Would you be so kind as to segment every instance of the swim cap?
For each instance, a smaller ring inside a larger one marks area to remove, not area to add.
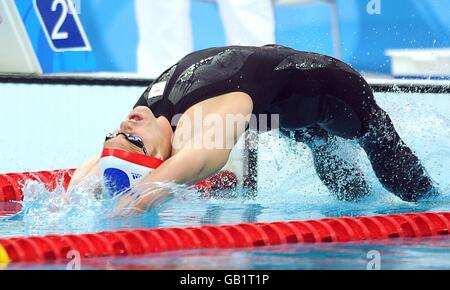
[[[131,188],[137,184],[140,180],[148,175],[161,165],[163,161],[157,158],[140,154],[128,152],[123,150],[115,149],[104,149],[100,161],[100,174],[101,174],[103,190],[114,196]]]

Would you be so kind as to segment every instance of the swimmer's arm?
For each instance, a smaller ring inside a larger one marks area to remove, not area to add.
[[[194,110],[188,110],[182,117],[177,127],[174,137],[174,149],[172,157],[164,163],[150,175],[143,180],[141,184],[149,183],[170,182],[191,186],[213,175],[223,168],[228,161],[231,152],[234,146],[245,131],[248,125],[253,109],[253,103],[249,95],[241,93],[232,93],[203,104],[202,108],[205,114],[209,113],[224,120],[231,115],[237,116],[232,126],[226,126],[218,132],[217,127],[205,125],[200,132],[192,131],[192,124],[194,124]],[[135,204],[135,208],[139,211],[145,211],[155,204],[169,197],[172,194],[162,189],[153,191],[149,194],[145,195]],[[218,140],[223,141],[222,146],[212,146],[214,149],[209,149],[212,144],[198,143],[195,140],[202,142],[206,140]],[[180,144],[175,140],[183,140]],[[192,136],[192,138],[182,138],[187,136]],[[223,135],[217,136],[220,131]]]
[[[191,186],[213,175],[223,168],[228,161],[231,150],[227,149],[222,150],[218,149],[207,150],[205,149],[185,149],[174,155],[144,180],[144,182],[171,182]]]
[[[152,207],[172,197],[172,192],[163,187],[158,187],[158,183],[163,182],[177,183],[178,184],[193,185],[213,175],[225,166],[228,160],[231,150],[193,150],[183,150],[178,153],[169,159],[149,176],[142,180],[140,184],[148,188],[137,198],[133,195],[128,195],[124,196],[116,208],[116,211],[122,215],[126,215],[135,213],[148,211]]]
[[[99,164],[100,156],[96,156],[91,159],[87,161],[78,168],[74,173],[69,184],[68,188],[68,192],[70,191],[76,186],[85,178],[91,176],[98,176],[99,174]],[[96,191],[101,191],[100,183]]]

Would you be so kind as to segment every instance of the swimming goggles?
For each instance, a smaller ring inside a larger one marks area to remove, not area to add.
[[[143,141],[142,138],[136,135],[132,135],[127,133],[116,131],[115,132],[107,134],[105,138],[105,142],[114,138],[121,135],[125,137],[129,142],[141,149],[142,149],[145,155],[148,155],[148,153],[145,146]]]

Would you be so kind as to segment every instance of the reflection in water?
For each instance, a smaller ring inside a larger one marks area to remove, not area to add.
[[[258,222],[258,218],[260,214],[261,215],[264,209],[261,205],[257,204],[251,204],[247,205],[244,212],[243,211],[242,221],[246,223],[254,223]]]
[[[450,269],[449,237],[433,237],[421,239],[398,239],[382,241],[365,241],[354,243],[309,244],[285,245],[245,249],[211,249],[205,250],[199,249],[152,254],[136,257],[114,257],[90,259],[83,259],[81,265],[82,269],[132,269],[151,270],[155,269],[174,270],[244,270],[308,270],[312,269],[335,270],[341,269],[356,270],[366,270],[372,258],[367,254],[376,251],[380,256],[381,270],[398,270],[419,269],[423,270]],[[41,264],[11,264],[7,269],[65,269],[67,260]]]
[[[221,224],[221,217],[223,214],[227,214],[227,210],[225,207],[217,205],[211,205],[207,206],[205,214],[201,218],[201,225]],[[258,222],[258,217],[262,214],[264,209],[261,205],[257,204],[244,204],[242,210],[241,219],[240,217],[240,222],[247,223],[253,223]]]

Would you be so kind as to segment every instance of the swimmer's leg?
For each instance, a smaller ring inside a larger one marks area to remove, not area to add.
[[[387,113],[377,106],[371,109],[368,133],[359,139],[359,143],[365,150],[372,165],[376,175],[385,188],[397,195],[404,201],[413,202],[437,194],[431,179],[417,157],[407,145],[405,144],[396,131]]]
[[[339,155],[339,146],[336,141],[335,137],[329,136],[327,132],[317,127],[295,131],[295,140],[304,143],[311,149],[314,161],[315,168],[318,175],[322,181],[327,187],[338,199],[348,201],[355,201],[369,194],[369,187],[362,171],[358,165],[350,160],[343,159],[346,157]]]

